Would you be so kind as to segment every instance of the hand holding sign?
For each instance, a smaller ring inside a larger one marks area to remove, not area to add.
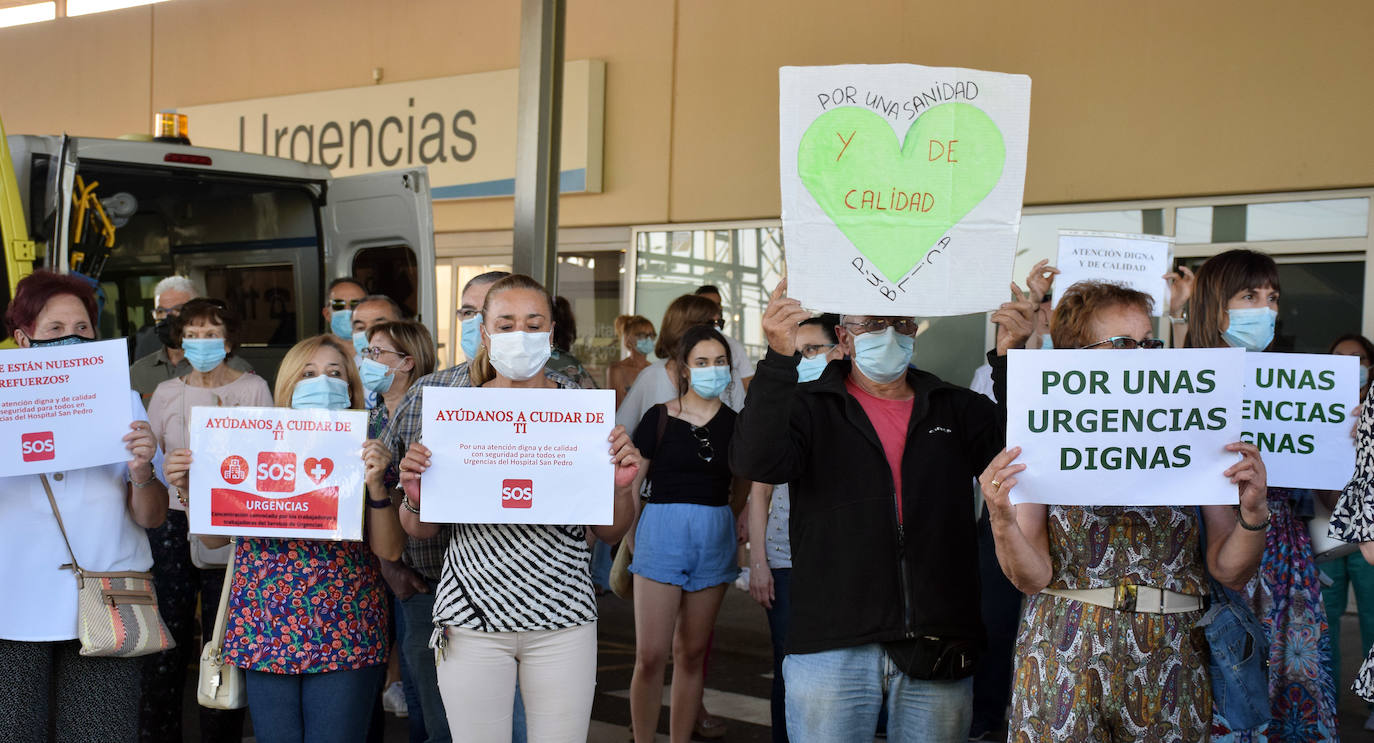
[[[1163,277],[1167,282],[1169,295],[1168,312],[1171,317],[1180,318],[1185,305],[1191,296],[1195,283],[1195,276],[1191,269],[1184,265],[1179,265],[1177,270],[1167,273]]]
[[[167,453],[164,462],[164,474],[167,479],[168,484],[177,488],[185,495],[189,489],[189,473],[192,463],[192,454],[189,449],[181,448]]]
[[[638,473],[642,459],[638,450],[634,445],[624,426],[617,425],[607,439],[611,444],[609,452],[612,456],[612,461],[615,465],[614,484],[617,488],[626,487],[633,483]]]
[[[1013,282],[1010,286],[1014,299],[1010,302],[1006,302],[992,315],[991,320],[998,325],[996,345],[998,355],[1005,355],[1007,351],[1013,348],[1023,348],[1034,327],[1034,315],[1038,305]]]
[[[432,463],[430,458],[433,453],[420,443],[416,442],[410,445],[399,466],[399,479],[407,499],[413,507],[418,508],[421,500],[421,476]]]
[[[1267,504],[1267,474],[1265,466],[1256,446],[1241,441],[1227,445],[1225,450],[1241,454],[1242,460],[1228,468],[1223,474],[1238,486],[1241,511],[1246,523],[1254,525],[1267,522],[1269,515]]]
[[[379,489],[384,487],[384,475],[391,462],[391,453],[378,439],[370,439],[364,443],[362,454],[365,467],[365,483],[370,487]],[[310,463],[307,461],[307,472],[310,472]]]
[[[796,337],[799,324],[810,317],[810,313],[803,308],[798,300],[786,296],[787,279],[783,278],[771,293],[769,302],[762,317],[762,324],[770,348],[780,354],[790,357],[796,352]]]
[[[124,435],[122,439],[131,457],[127,464],[129,470],[132,475],[142,475],[146,472],[145,467],[150,468],[152,460],[156,453],[157,447],[157,442],[151,431],[151,427],[146,421],[135,421],[130,424],[130,432]],[[138,476],[138,480],[146,480],[148,477]]]
[[[992,523],[1007,523],[1015,520],[1015,509],[1009,498],[1010,491],[1016,484],[1016,474],[1026,469],[1025,464],[1013,464],[1022,451],[1019,446],[1005,449],[992,460],[978,479]]]

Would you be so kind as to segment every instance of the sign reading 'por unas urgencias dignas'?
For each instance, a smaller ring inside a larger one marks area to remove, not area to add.
[[[198,145],[288,158],[326,166],[336,176],[420,166],[427,166],[434,200],[514,195],[519,70],[508,70],[177,108],[188,116],[192,141]],[[564,71],[560,180],[561,192],[601,192],[605,64],[597,59],[567,62]]]

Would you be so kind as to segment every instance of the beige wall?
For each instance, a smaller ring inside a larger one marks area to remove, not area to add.
[[[1159,0],[1155,2],[980,0],[946,4],[908,0],[750,0],[569,0],[566,57],[603,59],[607,62],[604,193],[568,196],[561,201],[562,222],[568,226],[777,217],[777,69],[780,65],[903,61],[1027,73],[1034,79],[1026,201],[1035,204],[1374,185],[1374,99],[1366,94],[1374,64],[1374,2],[1350,0],[1295,5],[1267,0]],[[373,67],[384,68],[384,83],[517,67],[519,2],[431,0],[175,0],[156,6],[0,30],[0,111],[10,132],[56,132],[108,136],[147,129],[152,110],[368,84]],[[511,198],[435,204],[436,227],[441,231],[509,228]]]

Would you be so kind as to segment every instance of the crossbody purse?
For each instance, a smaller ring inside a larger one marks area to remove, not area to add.
[[[198,703],[203,707],[228,710],[244,708],[246,701],[243,670],[224,661],[222,655],[230,591],[233,580],[235,557],[235,544],[231,540],[230,555],[224,578],[212,637],[205,644],[200,659],[197,692]]]
[[[72,570],[78,583],[78,633],[81,655],[99,657],[135,657],[169,650],[176,645],[160,617],[152,573],[136,571],[102,572],[87,571],[81,568],[74,554],[46,474],[40,474],[41,481],[71,559],[70,563],[60,567]]]

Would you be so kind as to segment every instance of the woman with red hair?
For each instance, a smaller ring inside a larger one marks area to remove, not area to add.
[[[153,562],[145,529],[160,526],[165,516],[168,494],[156,471],[157,447],[138,394],[130,390],[130,432],[123,437],[129,461],[68,471],[0,477],[0,637],[0,700],[0,740],[132,740],[137,738],[142,658],[88,657],[78,653],[78,585],[69,569],[74,554],[84,570],[97,572],[148,571]],[[20,281],[5,317],[12,339],[23,349],[90,342],[96,339],[96,302],[91,286],[79,278],[38,271]],[[49,501],[49,489],[64,522],[65,540]]]

